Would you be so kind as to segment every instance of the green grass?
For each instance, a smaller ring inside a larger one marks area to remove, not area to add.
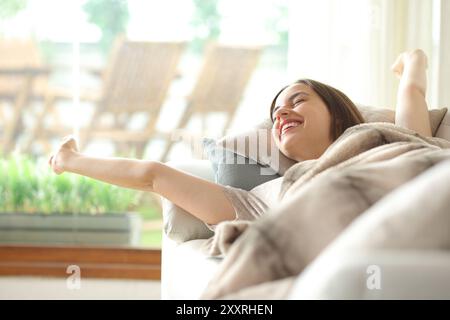
[[[22,156],[12,156],[6,159],[0,159],[0,212],[52,213],[70,213],[93,214],[125,212],[137,210],[143,193],[132,190],[118,187],[74,174],[65,173],[61,175],[57,175],[52,172],[46,163],[34,161],[30,158]],[[149,208],[146,212],[150,212]]]
[[[158,229],[160,230],[154,230],[142,231],[140,245],[146,247],[161,248],[162,232],[162,230]]]
[[[143,205],[142,205],[135,210],[135,211],[139,213],[143,219],[144,220],[158,220],[162,219],[162,214],[160,209],[154,206],[147,204]]]

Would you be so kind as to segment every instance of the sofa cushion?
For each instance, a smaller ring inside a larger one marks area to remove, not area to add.
[[[358,105],[358,110],[360,111],[366,122],[386,122],[395,123],[395,110],[390,109],[386,108],[379,108],[368,106]],[[443,119],[447,112],[447,108],[443,108],[441,109],[433,109],[429,110],[430,125],[432,131],[432,135],[435,136],[438,129]]]
[[[162,203],[163,220],[164,224],[164,233],[171,239],[179,243],[182,242],[195,239],[206,239],[213,236],[213,232],[199,219],[183,209],[179,207],[167,199],[163,198]],[[211,181],[214,179],[211,166],[208,160],[193,160],[191,161],[185,161],[181,162],[171,161],[166,164],[176,169],[199,177]]]
[[[253,160],[235,153],[217,144],[214,139],[205,138],[203,141],[203,147],[206,152],[208,157],[211,162],[215,175],[215,182],[222,185],[226,185],[246,190],[250,190],[259,185],[276,178],[281,177],[275,171],[269,168],[265,169],[270,171],[265,174],[261,174],[262,166]]]
[[[436,133],[436,137],[442,138],[450,141],[450,112],[447,112],[442,120]]]
[[[221,260],[220,258],[208,257],[202,249],[206,240],[192,240],[181,243],[177,243],[171,240],[164,235],[163,238],[162,263],[161,279],[162,291],[162,299],[198,299],[212,277],[215,273]]]

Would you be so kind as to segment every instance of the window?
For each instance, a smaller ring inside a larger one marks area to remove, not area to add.
[[[285,84],[288,31],[287,1],[209,1],[180,1],[94,0],[72,1],[33,0],[23,1],[10,0],[1,4],[0,45],[0,129],[2,133],[0,167],[0,238],[1,274],[65,275],[64,266],[70,263],[84,264],[91,276],[157,277],[163,224],[160,199],[154,194],[120,188],[71,174],[56,175],[49,171],[46,161],[50,153],[66,134],[75,134],[84,152],[98,156],[120,156],[159,160],[180,118],[186,110],[187,96],[191,96],[202,76],[202,67],[207,59],[208,48],[214,44],[230,48],[237,47],[259,48],[240,88],[226,88],[228,95],[244,97],[232,106],[234,119],[225,129],[227,111],[216,107],[203,118],[194,114],[185,129],[193,133],[202,121],[208,124],[200,134],[220,136],[223,129],[240,130],[248,127],[250,118],[254,124],[266,119],[272,94]],[[166,160],[198,156],[188,146],[178,143],[170,151]],[[179,7],[174,20],[173,6]],[[149,264],[148,268],[142,266],[143,261]]]

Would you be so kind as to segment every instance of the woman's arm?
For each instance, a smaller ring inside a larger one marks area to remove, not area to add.
[[[424,136],[432,136],[428,111],[428,107],[425,98],[427,85],[426,81],[427,58],[425,54],[422,50],[413,50],[415,51],[405,52],[400,55],[392,66],[394,72],[400,79],[397,97],[397,102],[395,118],[395,123],[401,126],[415,131]]]
[[[63,142],[56,153],[50,158],[49,163],[57,175],[67,171],[123,187],[158,193],[205,222],[211,224],[216,224],[222,221],[235,219],[234,209],[225,194],[222,186],[179,171],[159,162],[128,159],[122,158],[104,158],[92,157],[79,153],[74,138],[68,137]]]

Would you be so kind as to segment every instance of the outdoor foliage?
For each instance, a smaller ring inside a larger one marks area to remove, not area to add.
[[[55,213],[79,213],[86,214],[109,213],[122,213],[136,209],[142,194],[136,191],[117,187],[73,174],[67,174],[57,175],[52,172],[45,163],[38,164],[29,158],[13,156],[8,159],[0,158],[0,212]]]
[[[101,47],[105,53],[108,52],[115,38],[120,34],[125,33],[129,18],[128,4],[126,0],[89,0],[84,4],[83,8],[87,15],[89,22],[98,26],[103,34],[100,43]]]
[[[191,24],[194,28],[195,34],[192,43],[193,49],[201,51],[206,43],[210,41],[215,40],[219,37],[220,33],[220,26],[221,18],[220,14],[218,10],[218,4],[219,0],[193,0],[194,7],[195,9]]]
[[[275,6],[273,16],[267,21],[266,25],[267,29],[272,31],[276,36],[277,40],[276,39],[276,44],[285,50],[287,50],[289,38],[288,26],[289,16],[289,12],[288,7],[285,3],[281,3]]]
[[[1,0],[0,7],[0,18],[7,18],[15,16],[18,13],[26,7],[28,2],[27,0]]]

